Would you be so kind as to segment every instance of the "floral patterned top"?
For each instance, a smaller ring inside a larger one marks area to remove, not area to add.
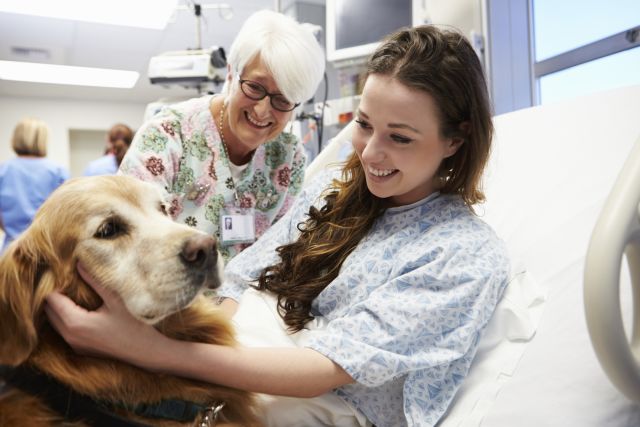
[[[165,107],[139,129],[119,169],[119,173],[134,176],[144,181],[155,183],[165,191],[165,198],[170,205],[169,212],[174,220],[185,223],[220,238],[219,232],[221,211],[225,204],[233,204],[235,199],[234,186],[228,158],[222,145],[220,135],[209,109],[213,96],[206,96]],[[235,183],[240,207],[255,207],[255,227],[256,239],[260,236],[288,210],[301,188],[304,175],[305,157],[301,143],[291,134],[283,132],[279,136],[257,148],[249,164]],[[226,262],[249,244],[226,245],[219,248]]]

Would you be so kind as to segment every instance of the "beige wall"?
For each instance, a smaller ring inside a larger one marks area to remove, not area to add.
[[[105,131],[117,122],[125,123],[135,130],[141,125],[146,105],[142,104],[101,102],[85,102],[55,99],[22,98],[0,97],[0,163],[14,156],[10,143],[14,126],[22,118],[26,116],[36,117],[46,122],[50,126],[51,136],[48,157],[66,167],[71,168],[70,135],[73,131]]]
[[[69,170],[72,177],[81,176],[90,162],[104,155],[108,129],[94,130],[83,130],[71,129],[69,133],[70,163]]]

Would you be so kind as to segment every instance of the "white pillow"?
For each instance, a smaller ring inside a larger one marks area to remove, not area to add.
[[[528,279],[534,279],[546,293],[543,317],[536,319],[537,304],[533,305],[529,313],[535,328],[535,339],[510,340],[504,356],[492,335],[505,313],[501,304],[490,324],[468,378],[441,426],[521,427],[560,426],[567,427],[628,427],[640,425],[640,407],[629,401],[611,385],[598,363],[591,345],[586,327],[582,286],[585,255],[595,221],[618,173],[640,132],[640,86],[632,86],[582,97],[567,101],[515,111],[495,118],[496,134],[490,164],[485,177],[487,202],[482,207],[483,218],[507,244],[512,258],[525,262]],[[633,298],[625,293],[625,284],[620,300],[623,306]],[[510,285],[504,298],[506,303],[515,287]],[[500,372],[493,368],[501,363],[507,366]]]
[[[546,300],[546,292],[538,284],[529,272],[516,262],[512,271],[511,279],[480,341],[477,352],[467,377],[463,382],[447,412],[438,425],[442,427],[465,426],[477,426],[489,410],[502,386],[513,374],[527,346],[535,335]]]

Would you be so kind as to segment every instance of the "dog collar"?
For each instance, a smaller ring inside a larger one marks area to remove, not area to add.
[[[216,403],[208,406],[188,401],[173,399],[170,399],[151,404],[143,404],[133,405],[117,404],[117,406],[134,413],[140,417],[170,420],[182,422],[191,422],[200,416],[198,427],[206,427],[213,426],[225,404],[224,402]]]
[[[0,372],[0,376],[4,377],[7,384],[29,394],[38,396],[53,410],[68,419],[90,421],[93,427],[149,427],[151,426],[122,418],[113,412],[113,408],[122,408],[142,417],[149,418],[171,420],[181,422],[193,422],[200,416],[197,427],[213,427],[221,411],[225,405],[224,401],[207,406],[191,402],[175,399],[163,400],[154,404],[126,405],[122,403],[117,403],[95,400],[85,395],[78,393],[50,376],[32,367],[22,366],[10,369],[5,366]]]

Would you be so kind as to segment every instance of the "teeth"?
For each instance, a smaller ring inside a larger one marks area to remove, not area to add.
[[[267,121],[262,122],[255,119],[248,114],[247,113],[247,117],[250,122],[257,126],[265,127],[266,126],[270,123]]]
[[[381,177],[387,176],[396,171],[394,170],[396,169],[376,169],[370,166],[368,166],[368,172],[376,176]]]

